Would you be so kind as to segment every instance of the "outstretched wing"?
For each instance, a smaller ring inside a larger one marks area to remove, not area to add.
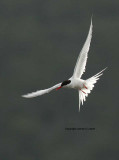
[[[90,47],[90,44],[92,36],[92,29],[93,27],[92,22],[92,18],[91,21],[89,32],[87,38],[83,47],[81,51],[77,60],[77,62],[74,70],[73,77],[77,78],[81,78],[82,74],[85,72],[86,64],[88,56],[88,52]]]
[[[61,86],[61,83],[57,84],[56,85],[52,87],[47,89],[41,90],[35,92],[29,93],[25,95],[22,95],[22,97],[27,98],[31,98],[43,95],[50,92],[55,89]]]

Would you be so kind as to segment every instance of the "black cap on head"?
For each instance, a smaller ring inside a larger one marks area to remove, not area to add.
[[[70,83],[71,81],[72,80],[67,80],[63,82],[62,82],[61,86],[64,86]]]

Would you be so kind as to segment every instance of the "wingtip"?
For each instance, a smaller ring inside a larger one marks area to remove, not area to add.
[[[105,71],[108,67],[106,67],[101,71]]]
[[[22,98],[29,98],[28,95],[21,95]]]
[[[93,18],[93,13],[91,16],[91,22]]]
[[[25,95],[21,95],[22,98],[26,98]]]
[[[90,28],[90,30],[88,31],[92,32],[93,28],[92,17],[91,15],[91,17]]]
[[[93,22],[92,24],[93,18],[93,14],[91,17],[91,25],[93,28]]]

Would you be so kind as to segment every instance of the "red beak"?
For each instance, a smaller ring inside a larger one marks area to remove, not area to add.
[[[62,88],[62,86],[61,86],[57,88],[55,89],[57,90]]]

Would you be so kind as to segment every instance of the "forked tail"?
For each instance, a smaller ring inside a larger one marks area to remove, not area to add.
[[[82,103],[83,106],[83,101],[87,100],[86,99],[87,96],[88,98],[88,95],[94,87],[94,85],[97,81],[98,79],[99,81],[99,78],[102,74],[103,76],[103,71],[106,70],[107,67],[95,75],[90,78],[86,80],[85,79],[85,84],[86,88],[81,89],[79,92],[79,112],[80,110],[80,104]]]

